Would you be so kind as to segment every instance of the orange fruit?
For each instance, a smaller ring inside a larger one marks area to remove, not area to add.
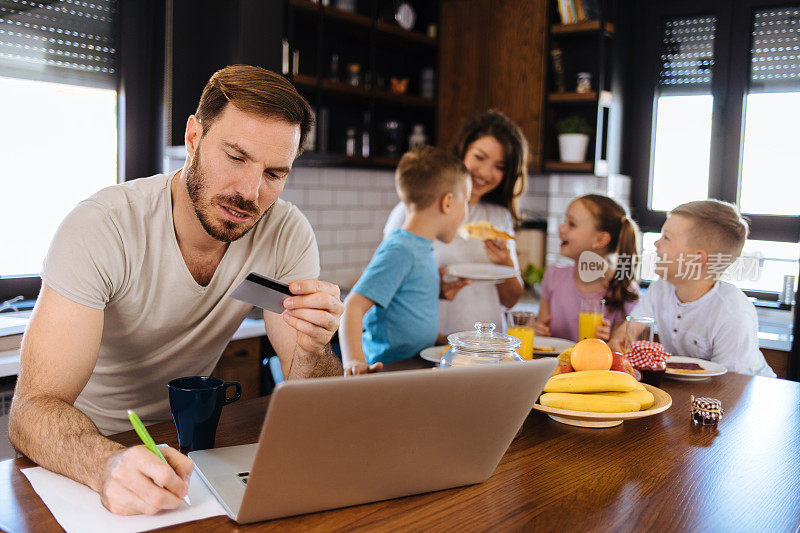
[[[573,349],[570,359],[571,364],[575,371],[594,370],[609,370],[613,362],[613,356],[611,350],[606,343],[598,339],[584,339],[576,344]]]

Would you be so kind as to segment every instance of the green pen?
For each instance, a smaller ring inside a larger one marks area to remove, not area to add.
[[[167,462],[163,455],[156,445],[154,441],[139,418],[133,410],[128,409],[127,413],[135,431],[142,441],[146,448],[152,452],[163,461],[167,464]],[[187,505],[191,505],[189,498],[187,493],[183,500]]]

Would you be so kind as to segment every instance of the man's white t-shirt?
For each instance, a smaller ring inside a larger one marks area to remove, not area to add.
[[[503,314],[504,308],[500,301],[496,285],[491,282],[474,281],[459,291],[453,301],[439,299],[439,332],[444,335],[467,330],[474,330],[475,322],[492,322],[496,324],[498,331],[503,328],[504,320]],[[452,244],[434,240],[434,256],[439,267],[462,263],[482,263],[491,264],[486,254],[483,242],[479,240],[456,237]],[[502,231],[514,236],[514,228],[511,216],[508,210],[501,206],[484,202],[479,202],[470,206],[464,223],[483,221],[490,222]],[[384,229],[384,234],[401,227],[405,220],[405,209],[403,204],[399,203],[390,214]],[[520,284],[519,268],[514,239],[507,241]]]
[[[44,263],[42,281],[68,299],[91,308],[104,310],[104,322],[98,360],[91,377],[74,404],[106,434],[129,430],[126,409],[134,409],[146,425],[170,419],[167,382],[181,376],[208,375],[213,370],[223,350],[252,306],[229,297],[230,293],[251,270],[285,282],[319,277],[319,255],[311,225],[295,206],[279,199],[246,235],[231,243],[207,287],[196,283],[182,257],[174,231],[170,185],[175,173],[142,178],[102,190],[80,204],[66,217],[56,233]]]
[[[758,321],[755,308],[740,289],[726,282],[717,281],[712,289],[696,301],[685,303],[678,301],[673,284],[663,280],[656,280],[649,287],[632,312],[633,317],[651,317],[655,319],[659,340],[670,354],[710,360],[725,366],[728,370],[744,374],[776,377],[759,350],[758,337]]]

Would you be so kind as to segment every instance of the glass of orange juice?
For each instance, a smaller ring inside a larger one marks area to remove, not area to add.
[[[522,358],[529,360],[533,358],[534,332],[534,326],[535,314],[527,311],[506,311],[506,318],[508,326],[507,334],[517,338],[522,342],[517,351]]]
[[[602,299],[598,300],[594,299],[582,298],[580,302],[579,323],[579,340],[583,340],[589,338],[596,338],[596,333],[597,327],[601,326],[604,314],[604,307],[605,301]]]

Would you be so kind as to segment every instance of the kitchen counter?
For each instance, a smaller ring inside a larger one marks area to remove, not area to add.
[[[265,327],[263,319],[245,318],[230,340],[237,340],[262,336],[266,334]],[[19,350],[14,350],[0,351],[0,377],[10,376],[18,374],[20,361]]]
[[[791,350],[792,332],[792,316],[791,311],[756,307],[759,320],[759,328],[758,335],[760,348],[787,352]],[[266,333],[263,319],[246,318],[233,336],[231,340],[236,340],[264,336]],[[19,372],[19,350],[0,351],[0,377],[15,375]],[[518,303],[513,309],[538,313],[539,307],[539,298],[534,296],[528,289],[523,295]]]
[[[758,335],[760,348],[787,352],[791,351],[792,335],[792,311],[784,310],[756,307],[759,323]],[[526,290],[513,310],[519,310],[530,311],[538,314],[539,306],[539,298],[533,295],[530,290]]]

